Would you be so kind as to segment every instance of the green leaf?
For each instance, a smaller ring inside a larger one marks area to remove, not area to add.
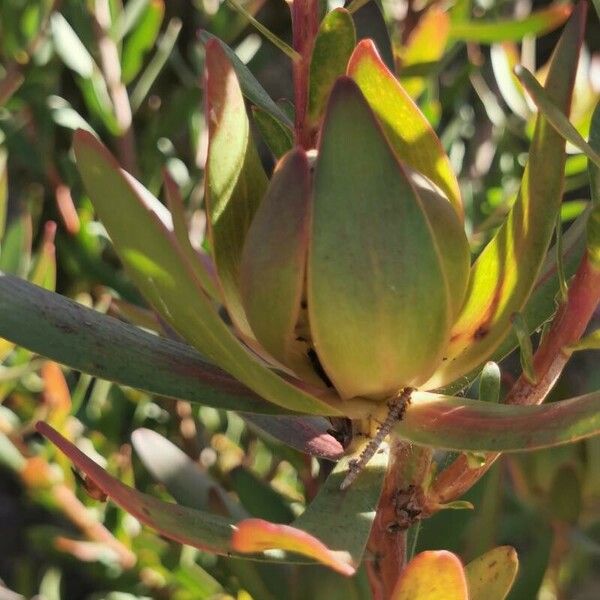
[[[211,360],[266,399],[293,411],[320,414],[336,414],[340,411],[325,401],[337,402],[332,393],[287,381],[258,361],[235,337],[218,315],[213,304],[203,291],[201,285],[172,234],[160,220],[152,206],[160,203],[138,182],[120,169],[118,164],[97,139],[87,132],[79,131],[75,137],[75,152],[78,166],[86,187],[120,257],[133,280],[148,300],[170,325]]]
[[[191,459],[180,449],[161,435],[148,429],[141,428],[134,431],[131,438],[134,449],[142,462],[153,478],[163,484],[178,503],[188,507],[213,512],[221,508],[225,515],[240,519],[246,518],[248,514],[207,472],[203,471],[199,464]]]
[[[226,54],[218,43],[211,40],[206,45],[206,83],[207,111],[209,115],[209,143],[205,183],[205,199],[207,206],[209,236],[226,307],[233,322],[243,336],[251,339],[253,335],[244,311],[239,287],[240,265],[243,245],[252,220],[266,190],[267,180],[253,142],[243,97],[233,68]]]
[[[98,487],[117,504],[145,524],[171,539],[209,552],[230,556],[258,552],[260,560],[305,563],[309,559],[315,559],[346,575],[352,575],[360,562],[372,524],[384,476],[387,469],[387,454],[380,455],[369,465],[351,490],[344,493],[339,491],[339,485],[348,469],[348,460],[341,461],[326,482],[313,502],[292,526],[272,524],[260,519],[248,519],[235,523],[229,519],[206,512],[162,501],[124,485],[89,458],[46,423],[39,422],[36,427],[40,433],[53,443]],[[284,552],[262,554],[263,550],[279,548],[294,553],[290,555]],[[313,527],[323,534],[325,543],[310,533]],[[347,527],[349,521],[357,523],[358,527]],[[349,550],[331,550],[346,546]],[[325,545],[331,537],[331,547]]]
[[[189,236],[189,230],[185,215],[185,209],[179,188],[166,168],[163,175],[165,193],[173,224],[173,232],[182,251],[185,255],[188,263],[201,283],[204,291],[212,298],[218,301],[220,297],[220,293],[213,266],[208,256],[200,253],[192,246]]]
[[[236,493],[245,509],[253,516],[264,519],[274,523],[290,523],[295,518],[289,504],[271,485],[260,478],[244,466],[239,466],[229,471],[229,477],[233,491]]]
[[[345,73],[347,64],[356,43],[356,34],[353,20],[348,11],[342,8],[337,8],[327,14],[321,23],[315,41],[310,64],[308,118],[314,124],[318,123],[325,109],[326,103],[336,78]]]
[[[526,321],[520,313],[515,313],[512,317],[512,324],[519,344],[520,352],[520,362],[523,373],[530,383],[535,384],[537,380],[534,368],[533,359],[533,348]]]
[[[449,38],[456,41],[475,42],[486,44],[505,41],[513,41],[520,42],[526,36],[539,36],[554,30],[564,23],[572,12],[572,8],[570,4],[557,3],[547,8],[532,13],[528,16],[520,20],[508,19],[497,19],[486,21],[482,20],[476,21],[452,21]]]
[[[411,401],[411,405],[395,428],[397,434],[417,444],[460,451],[513,452],[527,451],[571,443],[600,433],[600,391],[575,398],[541,405],[527,406],[497,404],[424,392],[414,392]]]
[[[0,275],[0,336],[22,347],[75,369],[111,381],[150,392],[159,396],[173,397],[223,409],[273,413],[285,412],[281,408],[264,401],[244,386],[204,359],[191,347],[175,341],[162,338],[83,306],[60,295],[48,292],[16,277]]]
[[[462,564],[458,557],[450,552],[443,550],[441,551],[428,551],[418,554],[403,570],[391,595],[391,600],[469,600],[466,577]]]
[[[469,563],[465,568],[469,591],[469,600],[504,600],[508,595],[517,574],[519,564],[517,554],[511,546],[500,546],[489,551]]]
[[[278,163],[265,196],[258,209],[247,234],[242,253],[240,272],[240,287],[244,309],[253,332],[260,343],[274,358],[291,368],[306,379],[318,384],[320,380],[314,371],[308,358],[308,348],[306,342],[297,341],[296,327],[301,315],[301,304],[304,289],[309,230],[311,183],[309,164],[305,153],[300,147],[289,153]]]
[[[406,164],[419,173],[427,177],[442,190],[458,214],[462,217],[463,210],[459,186],[448,157],[431,126],[412,99],[383,63],[371,41],[366,40],[359,43],[350,60],[348,67],[348,75],[354,79],[362,91],[382,126],[389,141],[399,160]]]
[[[0,249],[1,247],[6,225],[6,220],[8,208],[8,180],[7,157],[7,151],[2,147],[0,147]]]
[[[423,378],[441,361],[441,353],[447,341],[451,315],[450,294],[441,258],[422,201],[392,151],[357,85],[350,78],[340,78],[333,89],[324,122],[314,181],[314,201],[307,278],[309,321],[316,351],[325,370],[343,397],[364,396],[382,397]]]
[[[258,21],[236,0],[226,0],[234,9],[236,11],[245,17],[252,25],[259,32],[271,43],[285,54],[293,61],[300,60],[300,55],[291,47],[278,37],[266,27]]]
[[[135,78],[142,68],[145,55],[153,46],[159,33],[163,19],[165,7],[164,0],[147,0],[147,5],[137,21],[133,30],[125,40],[123,45],[121,65],[122,71],[122,79],[124,83],[129,83]],[[125,8],[126,11],[131,2]]]
[[[507,335],[512,314],[520,311],[527,301],[538,275],[551,240],[562,198],[565,160],[565,142],[542,115],[538,115],[530,152],[517,199],[507,219],[473,265],[466,300],[452,332],[451,342],[446,353],[447,359],[432,379],[426,384],[427,388],[436,388],[447,384],[489,358]],[[554,102],[565,109],[569,106],[586,17],[586,4],[581,2],[575,10],[559,41],[552,58],[546,82],[546,90]]]
[[[198,34],[200,39],[205,45],[211,40],[215,40],[229,59],[236,73],[242,93],[249,101],[269,114],[291,130],[293,126],[292,121],[270,97],[243,62],[239,58],[232,49],[213,35],[206,31],[202,30]]]
[[[501,385],[501,373],[497,362],[490,361],[485,364],[480,376],[479,389],[479,397],[480,401],[497,403],[499,400]]]
[[[60,12],[56,11],[52,15],[50,21],[52,35],[55,49],[57,53],[66,66],[85,79],[90,79],[97,68],[92,57],[69,23],[65,19]]]
[[[571,353],[576,351],[591,350],[600,350],[600,329],[596,329],[596,330],[582,338],[578,342],[563,349],[563,351]]]
[[[9,222],[1,241],[0,254],[0,271],[21,276],[26,277],[30,266],[32,235],[32,231],[31,214],[24,212]]]
[[[293,139],[291,131],[269,113],[256,106],[252,106],[252,112],[254,121],[264,141],[271,151],[276,159],[280,159],[283,155],[291,149],[293,145]]]
[[[587,237],[586,245],[589,257],[596,268],[600,268],[600,169],[597,165],[588,160],[588,170],[592,202],[593,207],[590,215],[586,233]],[[596,152],[600,152],[600,104],[598,104],[595,109],[593,114],[590,128],[589,143]]]
[[[586,155],[586,156],[600,168],[600,153],[596,152],[592,146],[588,144],[577,130],[570,122],[564,112],[562,112],[549,96],[531,72],[521,65],[518,65],[515,69],[515,73],[532,98],[539,110],[559,134]]]

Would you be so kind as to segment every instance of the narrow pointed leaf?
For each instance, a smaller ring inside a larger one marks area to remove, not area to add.
[[[522,86],[514,73],[514,69],[520,61],[520,54],[516,44],[510,42],[506,42],[492,45],[490,49],[490,61],[498,87],[503,99],[512,111],[524,120],[528,120],[531,114],[531,110],[526,100]]]
[[[516,551],[511,546],[500,546],[489,551],[466,565],[465,569],[469,590],[469,600],[504,600],[508,595],[516,577],[519,564]]]
[[[230,410],[243,410],[264,413],[281,413],[284,409],[265,401],[220,369],[208,362],[190,346],[157,336],[88,308],[62,296],[49,292],[16,277],[0,275],[0,335],[15,344],[77,370],[108,380],[163,396],[172,397]]]
[[[145,467],[156,480],[164,484],[169,492],[179,504],[192,508],[214,512],[217,506],[225,509],[227,516],[242,519],[248,516],[242,506],[237,502],[206,472],[175,445],[159,434],[148,429],[141,428],[134,431],[132,435],[132,443],[137,454]]]
[[[571,13],[573,5],[558,3],[549,7],[532,13],[527,17],[519,20],[509,19],[480,20],[476,21],[457,21],[452,23],[450,34],[451,40],[468,41],[483,43],[490,43],[506,41],[513,41],[520,42],[526,36],[539,36],[554,30],[565,22]]]
[[[271,115],[270,113],[259,107],[253,106],[252,111],[254,121],[264,141],[274,155],[276,159],[280,158],[293,147],[293,137],[291,131],[278,120]]]
[[[329,433],[332,427],[330,421],[321,417],[302,417],[253,414],[246,412],[241,415],[247,423],[258,430],[260,434],[264,434],[283,444],[296,449],[309,455],[330,460],[339,460],[344,453],[344,447],[334,436]]]
[[[466,300],[453,330],[445,362],[431,381],[427,383],[427,388],[440,387],[474,368],[492,355],[508,333],[512,314],[520,311],[528,299],[545,257],[553,232],[562,197],[565,160],[565,142],[542,115],[538,115],[530,153],[517,199],[507,219],[473,265]],[[582,3],[577,6],[553,54],[546,83],[547,92],[555,104],[568,112],[585,22],[587,3]]]
[[[453,172],[449,159],[431,126],[412,99],[383,63],[371,41],[366,40],[359,43],[350,60],[347,73],[356,81],[384,129],[386,135],[398,158],[419,173],[427,177],[442,190],[458,214],[462,217],[463,211],[458,182]]]
[[[351,528],[347,527],[347,518],[356,519],[357,514],[347,515],[342,528],[338,533],[343,534],[330,548],[308,531],[304,531],[294,526],[274,525],[260,519],[247,519],[236,523],[230,519],[206,512],[162,501],[124,485],[89,458],[46,423],[41,422],[36,425],[39,432],[60,449],[74,464],[81,471],[114,502],[139,520],[168,538],[210,552],[229,556],[261,552],[266,549],[278,549],[278,553],[267,555],[261,554],[255,558],[262,560],[304,563],[308,560],[316,560],[346,575],[352,575],[355,570],[354,557],[347,550],[336,550],[349,537],[356,537]],[[353,499],[359,508],[365,507],[365,513],[361,512],[359,532],[366,543],[377,500],[372,505],[372,497],[380,491],[365,493],[365,489],[361,489],[360,495]],[[380,487],[386,469],[385,465],[377,481]],[[335,506],[329,509],[334,514]],[[289,555],[281,550],[294,553]],[[374,485],[373,479],[367,482]]]
[[[416,98],[425,90],[426,82],[425,77],[402,77],[402,69],[421,64],[433,64],[439,62],[443,56],[448,40],[450,28],[450,18],[448,13],[433,5],[419,20],[418,24],[412,33],[401,53],[401,60],[402,68],[400,72],[400,80],[404,89],[412,98]]]
[[[0,147],[0,251],[1,249],[2,241],[5,230],[8,205],[8,180],[7,157],[7,153],[4,148]]]
[[[582,152],[593,162],[600,168],[600,154],[589,144],[585,140],[565,115],[552,100],[538,81],[533,74],[521,65],[518,65],[515,70],[519,79],[531,96],[539,110],[559,134]]]
[[[588,171],[593,208],[588,223],[586,235],[586,248],[591,261],[596,267],[600,269],[600,167],[588,160]],[[600,102],[596,107],[593,114],[590,128],[589,143],[596,152],[600,152]]]
[[[270,97],[251,72],[235,53],[235,52],[219,39],[207,31],[201,30],[198,35],[201,41],[206,45],[210,40],[214,40],[218,44],[229,59],[236,73],[240,86],[245,97],[252,103],[271,115],[281,123],[291,130],[293,126],[292,120],[285,113]]]
[[[206,45],[206,86],[209,135],[206,181],[206,198],[209,228],[212,251],[227,310],[235,325],[246,338],[252,335],[242,305],[239,288],[239,270],[244,239],[267,186],[267,179],[253,143],[243,96],[234,70],[226,54],[217,42],[209,41]]]
[[[218,315],[212,303],[203,291],[199,282],[180,249],[173,234],[167,230],[150,206],[151,194],[130,176],[124,173],[113,158],[97,139],[87,132],[79,131],[75,137],[75,148],[78,166],[87,189],[120,257],[133,280],[153,306],[172,327],[211,360],[266,399],[294,411],[322,414],[337,414],[337,410],[318,398],[310,390],[288,382],[259,362],[242,346]],[[331,393],[315,391],[319,396],[336,401]],[[131,227],[129,223],[136,223],[136,228]]]
[[[427,551],[419,554],[409,563],[402,573],[391,595],[391,600],[470,600],[463,566],[459,558],[455,555],[447,551]]]
[[[292,523],[293,527],[273,526],[264,521],[257,520],[248,527],[239,538],[239,543],[249,551],[258,551],[268,548],[282,548],[292,551],[297,551],[302,547],[306,553],[314,553],[314,558],[325,562],[340,572],[347,575],[352,574],[361,562],[372,525],[387,468],[388,454],[384,452],[375,455],[352,486],[344,491],[340,491],[340,485],[347,475],[350,461],[354,457],[348,456],[339,461],[316,497],[298,519]],[[349,522],[353,523],[353,527],[348,527]],[[336,549],[332,554],[330,549]]]
[[[600,350],[600,329],[596,329],[596,330],[580,339],[577,343],[569,346],[563,350],[570,353],[577,351],[590,350]]]
[[[173,224],[173,232],[182,251],[185,255],[188,262],[201,283],[203,289],[213,299],[218,300],[219,296],[218,284],[216,280],[216,274],[208,267],[210,258],[206,256],[202,257],[193,247],[190,240],[188,226],[185,215],[185,209],[178,186],[166,169],[163,174],[165,193]]]
[[[318,380],[308,360],[306,343],[298,342],[295,330],[300,314],[305,278],[306,255],[308,246],[311,182],[308,160],[304,151],[298,147],[286,155],[277,166],[265,196],[248,231],[242,254],[240,274],[240,286],[244,308],[253,333],[262,346],[277,360],[302,374],[312,374],[313,380]]]
[[[320,25],[311,57],[310,70],[308,117],[312,123],[317,124],[324,111],[328,97],[336,78],[345,73],[347,64],[356,43],[356,33],[352,18],[348,11],[342,8],[337,8],[327,14]]]
[[[25,277],[29,270],[31,255],[32,231],[31,215],[27,212],[17,216],[8,223],[0,244],[0,271]]]
[[[498,404],[415,391],[405,416],[395,429],[398,434],[418,444],[455,450],[480,451],[498,451],[517,452],[568,444],[600,433],[600,393],[596,392],[575,398],[541,405],[527,406]]]
[[[378,397],[388,394],[422,377],[441,359],[440,352],[447,340],[450,315],[447,284],[436,244],[421,201],[393,153],[358,87],[350,78],[340,78],[333,90],[325,118],[315,176],[312,227],[307,278],[309,319],[316,351],[327,374],[344,397],[367,395]],[[428,336],[421,335],[423,330],[430,332]]]

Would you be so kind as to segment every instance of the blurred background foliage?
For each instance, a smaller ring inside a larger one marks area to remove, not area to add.
[[[72,131],[81,127],[95,131],[112,148],[126,169],[138,176],[155,195],[160,193],[162,169],[167,169],[184,193],[195,242],[203,243],[203,169],[207,143],[203,105],[203,46],[197,33],[203,29],[223,39],[249,67],[273,98],[292,98],[290,60],[266,40],[229,3],[212,0],[2,0],[0,8],[0,268],[154,331],[162,327],[125,277],[76,175],[71,148]],[[0,598],[88,599],[167,598],[175,600],[228,597],[261,600],[284,598],[369,598],[364,572],[349,581],[320,567],[267,566],[214,556],[164,540],[87,487],[66,459],[34,433],[33,422],[45,418],[123,481],[167,499],[170,494],[151,477],[152,463],[131,450],[131,433],[140,427],[151,428],[181,448],[201,473],[198,496],[187,501],[216,510],[227,500],[237,511],[279,522],[290,522],[304,507],[332,466],[299,454],[252,430],[235,414],[149,395],[62,368],[0,339],[0,580]],[[462,185],[470,241],[475,255],[510,208],[523,172],[534,109],[510,69],[518,61],[541,72],[557,39],[565,4],[525,0],[461,0],[443,5],[425,0],[372,0],[360,9],[361,30],[377,37],[382,54],[399,67],[402,79],[439,133]],[[600,440],[594,439],[562,448],[503,458],[467,496],[474,510],[445,510],[422,524],[415,549],[450,549],[467,561],[498,544],[512,544],[519,553],[521,569],[511,600],[593,599],[600,597]],[[600,25],[592,10],[571,119],[585,137],[600,90]],[[577,353],[561,380],[556,396],[576,396],[600,388],[597,354]],[[585,208],[586,159],[575,153],[569,158],[562,218],[565,228]],[[281,0],[249,0],[243,7],[283,40],[291,41],[289,7]],[[505,384],[518,369],[518,356],[504,364]],[[264,165],[272,168],[272,155],[262,147]],[[449,21],[440,17],[440,7],[448,10]]]

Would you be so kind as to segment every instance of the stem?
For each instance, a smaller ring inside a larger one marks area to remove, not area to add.
[[[391,439],[390,461],[371,534],[367,546],[368,550],[373,556],[373,560],[367,563],[367,572],[374,600],[386,600],[390,597],[400,575],[406,564],[407,558],[407,550],[408,530],[420,517],[425,496],[423,488],[431,466],[432,453],[429,449],[415,446],[396,439]]]
[[[536,383],[532,383],[522,374],[508,393],[505,403],[509,404],[530,405],[542,403],[556,382],[569,358],[569,354],[564,351],[565,347],[579,340],[592,317],[600,299],[600,270],[593,265],[586,252],[569,288],[566,302],[560,306],[548,333],[542,341],[535,354],[533,361],[536,378]],[[464,454],[460,456],[436,478],[428,495],[426,513],[436,512],[441,504],[447,503],[460,496],[470,489],[491,466],[501,453],[489,453],[482,466],[474,469],[470,467]]]
[[[293,70],[295,105],[295,125],[296,143],[308,150],[315,146],[315,136],[307,122],[310,64],[313,48],[319,25],[319,0],[294,0],[292,6],[293,47],[300,57],[293,63]]]

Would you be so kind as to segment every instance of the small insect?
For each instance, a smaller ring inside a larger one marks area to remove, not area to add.
[[[100,487],[91,479],[85,475],[79,472],[76,468],[72,467],[72,471],[76,479],[82,486],[88,495],[93,499],[100,502],[106,502],[108,497]]]

